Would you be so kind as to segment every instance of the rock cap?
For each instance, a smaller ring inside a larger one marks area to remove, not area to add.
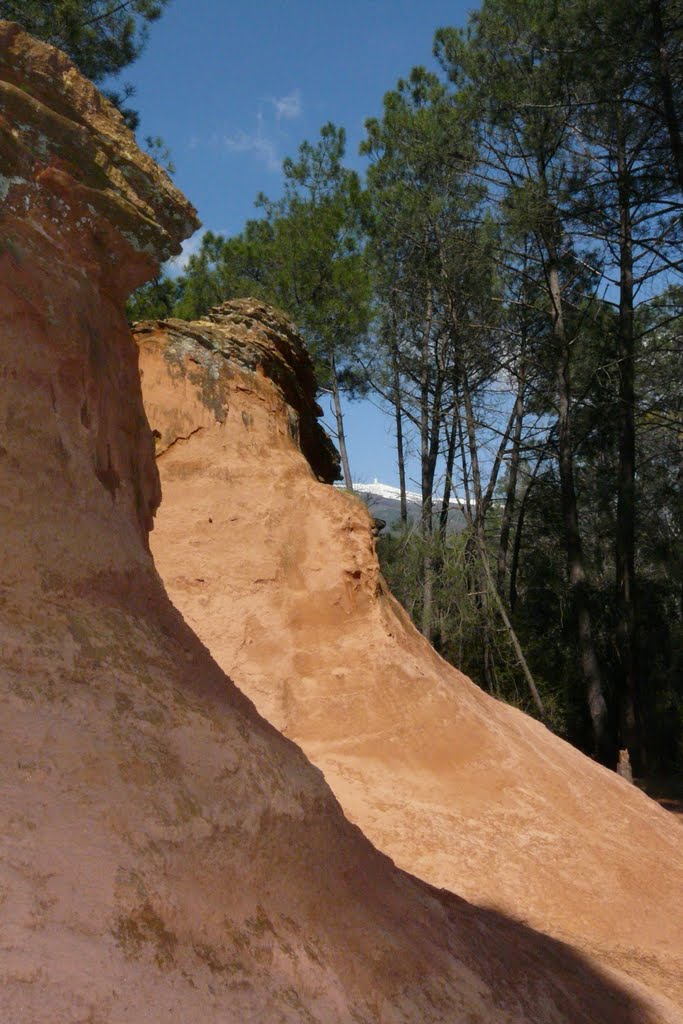
[[[28,35],[18,24],[0,20],[0,198],[4,214],[21,202],[27,212],[32,205],[45,209],[37,200],[46,191],[56,198],[50,209],[50,223],[68,220],[67,208],[100,230],[108,245],[116,232],[133,252],[145,256],[146,272],[124,277],[122,284],[134,287],[149,276],[149,266],[180,252],[180,242],[199,227],[195,210],[151,157],[142,152],[119,112],[61,51]]]
[[[317,419],[324,413],[316,401],[318,388],[312,359],[301,336],[292,321],[281,311],[260,300],[252,298],[240,298],[227,301],[210,309],[205,318],[190,322],[177,319],[142,322],[135,325],[134,332],[139,345],[147,334],[162,332],[168,336],[168,357],[187,355],[188,346],[224,357],[228,364],[243,372],[262,374],[276,385],[293,414],[290,426],[303,453],[315,474],[322,482],[331,483],[341,478],[339,454]],[[212,373],[209,367],[204,367],[205,392],[210,393],[217,404],[219,419],[221,402],[211,387]],[[201,356],[192,361],[198,365],[202,363]]]

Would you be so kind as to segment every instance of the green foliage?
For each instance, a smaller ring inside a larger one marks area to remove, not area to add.
[[[145,320],[162,319],[167,319],[175,315],[175,309],[179,296],[179,286],[177,281],[169,277],[160,277],[141,287],[132,294],[127,302],[126,311],[129,322],[133,323]]]
[[[190,257],[184,274],[179,281],[179,296],[174,314],[183,319],[196,319],[204,315],[213,306],[230,298],[251,296],[276,303],[276,298],[271,282],[273,271],[273,232],[265,220],[249,220],[242,233],[227,239],[210,231],[204,233],[199,251]]]
[[[275,202],[260,194],[256,201],[264,216],[247,222],[242,233],[228,239],[207,231],[198,254],[191,257],[181,283],[182,296],[176,307],[176,315],[190,319],[202,315],[213,305],[232,297],[249,295],[269,301],[289,314],[303,333],[316,364],[319,382],[329,387],[332,362],[341,387],[352,393],[363,385],[355,367],[354,355],[366,337],[371,315],[371,288],[363,253],[363,225],[364,203],[358,175],[344,167],[345,133],[330,123],[322,128],[319,143],[302,142],[296,161],[287,157],[283,164],[284,195]]]
[[[382,572],[394,594],[420,628],[422,596],[422,569],[426,544],[435,564],[433,646],[445,658],[483,687],[485,683],[482,636],[485,631],[491,637],[493,693],[501,699],[533,715],[537,713],[523,679],[509,635],[491,603],[481,600],[481,566],[471,530],[451,533],[444,537],[435,531],[427,540],[421,530],[412,528],[381,534],[377,547]],[[536,679],[546,711],[546,721],[560,736],[577,738],[578,732],[573,726],[569,704],[561,680],[570,678],[571,644],[556,645],[546,643],[547,636],[537,652],[526,650],[527,655],[550,651],[555,655],[543,665],[535,658]],[[557,624],[556,605],[546,605],[540,599],[542,614],[535,625],[550,623],[555,630]],[[533,626],[522,634],[526,643],[535,635]],[[579,701],[579,714],[583,711]]]
[[[681,409],[679,288],[683,170],[680,129],[683,94],[683,22],[680,2],[583,0],[565,5],[549,0],[485,0],[465,30],[445,29],[436,34],[435,51],[450,84],[418,67],[385,98],[383,118],[367,122],[368,188],[372,264],[379,309],[379,347],[370,371],[373,384],[401,419],[419,431],[423,500],[422,530],[380,541],[385,570],[423,631],[428,604],[433,642],[483,685],[512,699],[520,676],[508,634],[502,634],[484,569],[473,554],[485,545],[514,628],[556,729],[592,753],[597,719],[587,696],[596,680],[606,703],[604,722],[613,744],[632,747],[624,712],[632,698],[650,764],[683,760],[681,706]],[[461,545],[432,527],[436,482],[441,473],[466,497],[469,539]],[[496,457],[503,463],[498,503],[486,499],[497,478]],[[585,668],[589,644],[600,672]]]
[[[67,53],[85,75],[96,83],[111,75],[115,75],[138,58],[146,41],[148,24],[159,19],[168,0],[42,0],[0,0],[0,17],[20,24],[33,35],[48,42]]]
[[[147,135],[144,141],[146,150],[155,161],[166,170],[169,175],[175,174],[175,165],[172,160],[170,151],[161,136],[153,136]]]
[[[257,199],[271,233],[270,286],[277,304],[292,316],[302,331],[317,365],[320,382],[329,387],[333,361],[342,386],[351,391],[360,383],[354,374],[353,356],[366,334],[370,318],[370,283],[363,259],[363,196],[357,174],[344,167],[345,131],[329,123],[323,126],[318,144],[302,143],[296,161],[288,158],[283,162],[284,196],[274,203],[262,194]]]

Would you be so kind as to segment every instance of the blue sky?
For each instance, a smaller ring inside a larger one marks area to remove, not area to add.
[[[464,24],[472,4],[454,0],[347,0],[346,4],[304,0],[258,0],[238,5],[219,0],[173,0],[161,20],[152,27],[147,51],[122,77],[137,88],[133,104],[141,114],[140,136],[161,135],[172,152],[176,182],[197,208],[204,227],[227,235],[240,231],[246,219],[254,215],[254,199],[259,190],[276,197],[281,187],[280,164],[285,155],[294,155],[303,139],[316,140],[321,125],[329,120],[347,129],[349,163],[361,170],[364,166],[357,153],[365,119],[381,113],[383,95],[416,64],[432,64],[432,39],[437,26]],[[345,404],[352,475],[358,479],[397,483],[391,421],[369,402]],[[186,245],[187,252],[196,244],[196,238]]]

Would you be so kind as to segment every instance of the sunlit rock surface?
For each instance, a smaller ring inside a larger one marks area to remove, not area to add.
[[[200,322],[145,323],[136,329],[145,405],[155,433],[164,498],[151,539],[157,565],[176,604],[222,666],[271,722],[296,741],[322,770],[348,816],[402,868],[571,944],[599,971],[609,964],[682,1005],[683,893],[683,834],[678,823],[633,786],[598,766],[526,716],[488,696],[436,656],[391,597],[380,578],[367,511],[358,499],[319,481],[326,445],[316,454],[310,425],[306,427],[308,461],[300,449],[298,421],[316,414],[310,387],[306,417],[291,380],[294,366],[308,380],[290,324],[256,301],[227,302]]]

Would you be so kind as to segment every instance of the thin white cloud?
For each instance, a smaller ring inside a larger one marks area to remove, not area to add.
[[[301,92],[298,88],[288,94],[281,97],[274,97],[270,99],[275,111],[276,120],[293,120],[301,117],[303,110]]]
[[[243,153],[251,152],[273,172],[279,171],[281,166],[281,160],[275,140],[270,136],[265,125],[263,114],[260,111],[257,115],[257,125],[255,133],[248,133],[240,130],[232,135],[223,137],[223,142],[226,147],[234,152]]]
[[[261,132],[250,134],[240,131],[231,136],[225,136],[223,140],[226,147],[235,152],[241,153],[252,152],[260,160],[266,164],[269,170],[275,172],[279,170],[281,162],[278,156],[276,143]]]
[[[234,153],[251,153],[272,172],[280,172],[282,163],[281,146],[288,145],[288,135],[281,122],[294,120],[300,117],[303,111],[301,92],[298,88],[285,95],[261,100],[256,119],[255,131],[251,132],[240,129],[230,134],[214,135],[212,142],[218,142]]]

